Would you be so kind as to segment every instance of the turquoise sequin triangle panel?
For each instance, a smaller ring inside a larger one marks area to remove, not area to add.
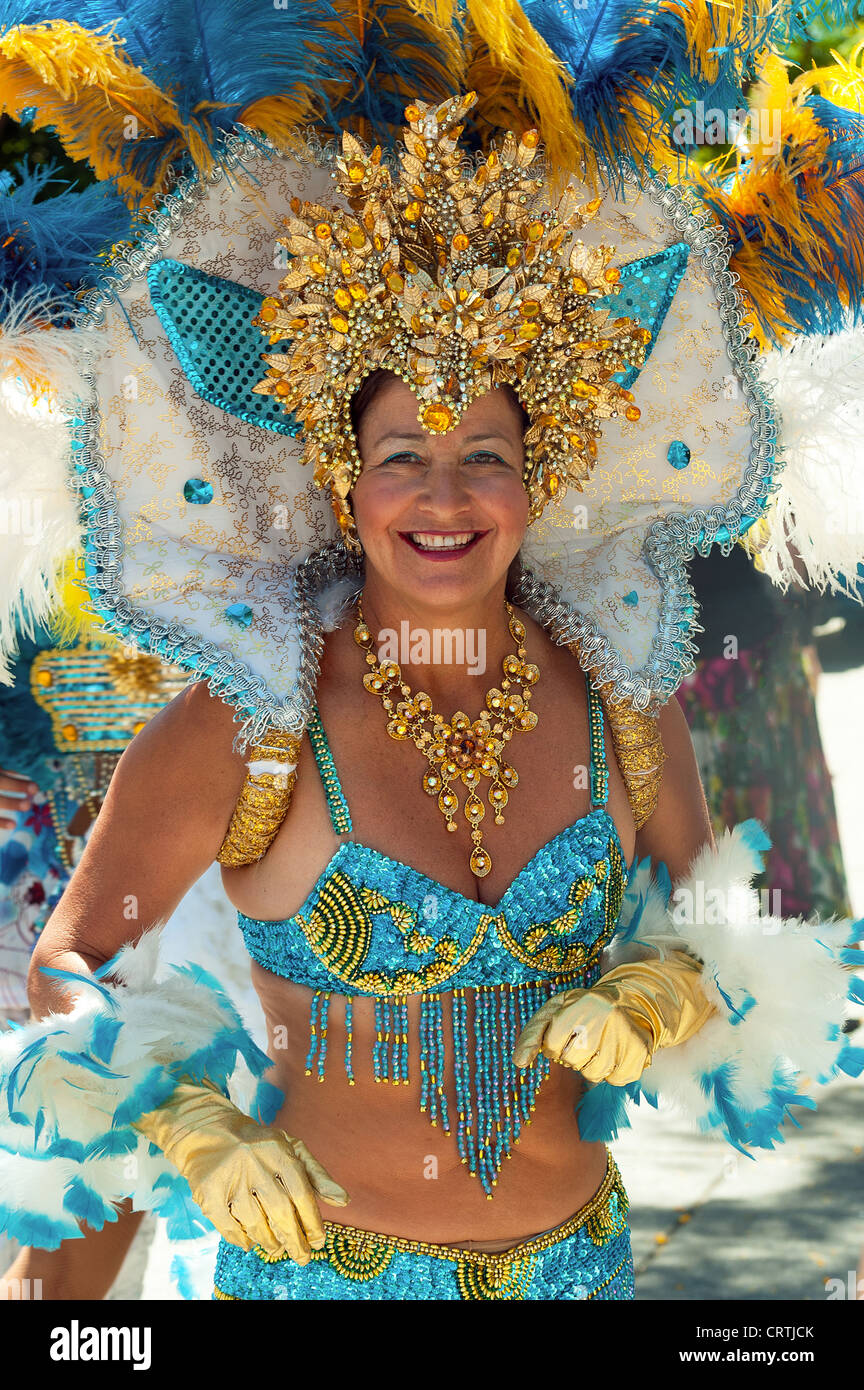
[[[147,275],[152,303],[187,378],[200,397],[242,420],[288,436],[298,436],[302,427],[293,415],[286,415],[278,398],[254,394],[251,388],[265,376],[266,368],[261,355],[265,350],[278,353],[291,346],[284,341],[270,348],[262,331],[251,323],[261,307],[263,294],[231,281],[168,258],[155,261]]]
[[[621,268],[620,294],[606,296],[595,301],[597,307],[608,308],[615,317],[632,318],[652,333],[652,342],[645,348],[647,361],[671,306],[672,301],[687,267],[690,248],[686,243],[676,243],[660,252],[631,262]],[[632,366],[625,372],[614,373],[613,379],[629,390],[643,369]]]

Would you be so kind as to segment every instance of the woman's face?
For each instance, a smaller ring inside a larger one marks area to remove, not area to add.
[[[406,600],[452,608],[480,601],[503,579],[522,542],[528,521],[529,499],[522,482],[524,458],[522,413],[507,391],[496,389],[471,403],[457,427],[445,435],[430,435],[418,424],[418,400],[401,378],[387,376],[363,414],[358,429],[358,444],[363,466],[350,501],[366,557],[367,577],[374,571]]]

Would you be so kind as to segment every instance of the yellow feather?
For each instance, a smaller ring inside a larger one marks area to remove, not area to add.
[[[719,58],[716,51],[746,35],[749,47],[758,42],[763,22],[776,8],[776,0],[665,0],[662,8],[678,16],[687,38],[691,57],[691,72],[701,73],[708,82],[715,80],[719,71]]]
[[[116,176],[121,192],[131,204],[141,197],[149,201],[158,189],[168,164],[187,148],[198,166],[207,169],[211,162],[207,145],[199,131],[183,122],[176,103],[127,58],[120,41],[110,33],[91,32],[74,23],[58,20],[40,24],[15,26],[0,38],[0,90],[3,110],[17,117],[25,107],[35,106],[34,127],[54,127],[70,157],[89,162],[98,179]],[[159,166],[153,185],[147,189],[123,166],[130,149],[129,129],[132,122],[146,135],[176,135]]]
[[[587,163],[596,165],[576,124],[569,95],[570,79],[566,69],[528,20],[517,0],[467,0],[470,50],[468,84],[479,93],[478,116],[483,124],[502,128],[501,116],[511,113],[503,128],[519,133],[536,124],[543,138],[550,170],[560,175]]]
[[[59,645],[71,645],[82,640],[101,646],[118,646],[118,638],[106,631],[101,617],[83,612],[83,605],[90,602],[90,594],[83,582],[83,559],[79,552],[71,552],[59,570],[56,585],[60,604],[50,619],[50,630]]]
[[[456,0],[408,0],[409,7],[419,16],[442,28],[450,28],[458,14],[458,8]]]
[[[833,66],[815,67],[801,74],[792,85],[793,95],[798,95],[817,88],[826,99],[845,108],[855,109],[860,113],[864,107],[864,42],[857,44],[846,58],[832,49],[830,54],[835,61]]]

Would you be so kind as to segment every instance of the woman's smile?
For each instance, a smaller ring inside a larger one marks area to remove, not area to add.
[[[399,535],[415,553],[421,554],[434,561],[445,561],[457,559],[474,549],[487,534],[488,530],[463,530],[457,531],[398,531]]]

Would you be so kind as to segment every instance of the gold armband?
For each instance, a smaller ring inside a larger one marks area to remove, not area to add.
[[[302,736],[271,729],[264,740],[253,747],[246,780],[234,810],[227,834],[216,857],[219,863],[228,867],[237,867],[258,861],[266,853],[275,838],[287,812],[296,779],[296,765],[300,750]]]

